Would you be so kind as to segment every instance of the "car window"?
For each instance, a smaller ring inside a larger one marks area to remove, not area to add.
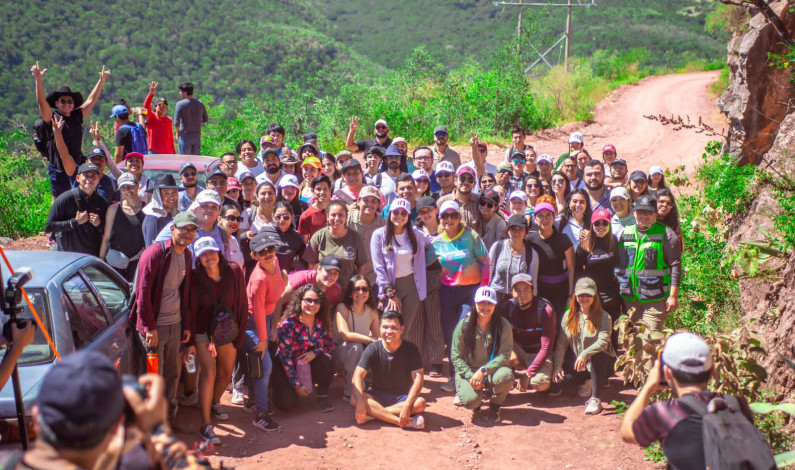
[[[20,366],[52,362],[54,355],[42,331],[38,327],[34,337],[34,342],[25,348],[18,362]],[[39,288],[24,289],[25,290],[38,315],[41,319],[51,338],[53,338],[51,315],[47,300],[47,296],[44,290]],[[18,314],[18,318],[20,318],[33,321],[33,316],[26,301],[19,306],[23,308],[22,312]],[[1,325],[4,325],[9,318],[7,315],[3,314],[0,318]],[[0,349],[0,361],[5,356],[6,348]]]
[[[101,305],[80,274],[75,274],[62,285],[68,299],[69,308],[67,310],[75,348],[80,348],[89,342],[89,340],[107,327],[109,322]]]
[[[128,305],[130,294],[130,285],[123,281],[119,281],[114,277],[108,273],[106,269],[96,265],[90,265],[83,268],[84,272],[97,291],[107,307],[114,319],[129,312]]]
[[[154,180],[157,175],[164,174],[168,174],[172,175],[177,183],[180,184],[180,176],[178,170],[154,169],[144,169],[142,173],[150,179],[150,180]],[[199,170],[197,176],[197,182],[200,186],[205,187],[206,185],[206,172]]]

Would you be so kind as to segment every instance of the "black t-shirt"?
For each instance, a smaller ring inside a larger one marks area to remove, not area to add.
[[[526,239],[539,256],[539,276],[558,276],[566,272],[566,259],[565,254],[566,250],[572,247],[571,239],[556,230],[548,239],[543,239],[538,232],[530,232]]]
[[[598,291],[604,294],[617,294],[618,288],[618,282],[615,276],[614,269],[618,267],[619,260],[617,251],[613,253],[609,252],[609,237],[616,238],[611,234],[601,238],[597,238],[594,244],[593,253],[588,253],[582,246],[582,244],[578,244],[575,251],[575,278],[588,277],[592,278],[596,282]]]
[[[64,122],[63,137],[69,153],[75,161],[78,166],[85,162],[85,158],[82,152],[82,148],[83,130],[82,126],[83,120],[83,110],[78,108],[73,110],[68,117],[64,117],[54,108],[52,114],[56,114],[64,118]],[[63,171],[63,167],[60,156],[55,145],[54,135],[51,131],[48,135],[48,143],[47,150],[48,162],[56,167],[59,171]],[[48,124],[52,125],[52,120]]]
[[[124,156],[133,151],[133,145],[132,128],[125,126],[120,127],[116,133],[116,147],[124,147]]]
[[[279,243],[276,247],[276,255],[281,269],[291,272],[298,270],[306,269],[306,265],[301,261],[306,245],[302,236],[292,228],[284,232],[280,231],[275,225],[268,224],[263,227],[261,231],[278,238]]]
[[[359,151],[366,151],[373,147],[379,146],[386,150],[387,147],[392,144],[392,139],[388,138],[383,144],[380,144],[377,139],[373,138],[374,139],[368,139],[354,142],[357,147]]]
[[[391,354],[385,348],[382,341],[377,341],[367,346],[360,359],[358,366],[368,370],[372,380],[372,389],[379,391],[394,394],[407,394],[413,382],[410,372],[423,368],[422,359],[418,348],[412,343],[404,340],[398,350]]]

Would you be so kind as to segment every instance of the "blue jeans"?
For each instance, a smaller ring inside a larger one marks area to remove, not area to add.
[[[453,333],[458,322],[461,319],[469,315],[472,310],[475,292],[480,285],[458,286],[449,286],[441,285],[439,291],[442,329],[446,346],[447,344],[448,356],[452,343]]]
[[[258,413],[266,413],[269,409],[269,396],[268,394],[269,382],[272,370],[272,362],[267,349],[261,354],[261,367],[262,373],[260,378],[256,379],[249,379],[249,396],[253,398]],[[254,347],[259,343],[259,339],[256,330],[247,328],[244,343],[244,348],[246,352],[250,353],[254,351]]]
[[[185,155],[201,155],[201,132],[181,132],[179,139],[179,153]]]

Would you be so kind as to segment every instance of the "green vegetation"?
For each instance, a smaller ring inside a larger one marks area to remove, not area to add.
[[[14,238],[38,234],[44,228],[51,204],[50,187],[49,181],[43,173],[41,161],[31,160],[27,152],[11,151],[12,144],[25,136],[19,132],[11,135],[0,134],[0,235]]]

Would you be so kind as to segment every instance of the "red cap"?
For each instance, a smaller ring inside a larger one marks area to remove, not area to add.
[[[604,146],[602,151],[603,153],[609,151],[611,151],[617,154],[617,152],[615,146],[611,144],[608,144]]]
[[[591,219],[591,224],[599,220],[604,220],[610,222],[612,218],[612,216],[609,210],[601,208],[593,212]]]
[[[126,154],[124,158],[125,160],[131,158],[136,157],[142,159],[140,160],[144,160],[144,155],[138,152],[130,152]]]
[[[233,177],[231,177],[227,179],[227,191],[233,189],[242,190],[242,188],[238,179]]]

